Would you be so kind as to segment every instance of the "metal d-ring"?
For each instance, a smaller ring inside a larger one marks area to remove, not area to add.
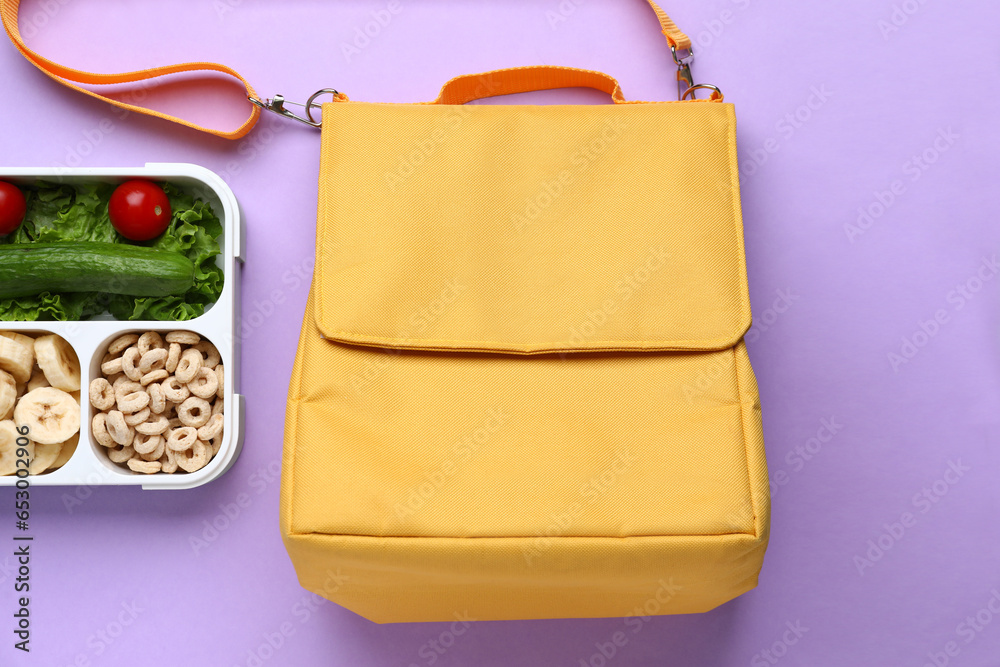
[[[332,94],[335,99],[339,94],[337,90],[330,88],[324,88],[314,93],[307,101],[305,106],[307,115],[310,121],[314,123],[316,127],[321,127],[322,119],[318,122],[313,119],[312,112],[312,108],[321,108],[321,105],[314,103],[314,100],[318,97],[325,94]]]
[[[697,99],[695,96],[695,91],[699,89],[710,89],[719,95],[719,100],[725,99],[722,92],[716,85],[701,83],[689,87],[685,90],[680,99],[683,101],[690,95],[692,100]]]

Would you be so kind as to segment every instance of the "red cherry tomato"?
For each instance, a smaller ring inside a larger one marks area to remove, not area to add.
[[[14,232],[20,226],[26,216],[26,200],[20,189],[9,183],[0,181],[0,237]]]
[[[155,238],[164,232],[169,224],[172,216],[169,200],[161,187],[148,181],[132,180],[119,185],[111,196],[108,209],[110,220],[115,229],[126,238],[135,241],[145,241]]]

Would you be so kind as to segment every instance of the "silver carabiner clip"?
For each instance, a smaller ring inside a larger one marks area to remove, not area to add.
[[[691,65],[694,60],[694,54],[693,49],[687,48],[687,55],[679,58],[677,48],[671,44],[671,54],[677,67],[678,93],[678,99],[683,100],[684,93],[689,90],[695,85],[691,69]]]
[[[303,104],[289,101],[279,94],[270,99],[262,100],[248,95],[248,100],[257,107],[297,121],[315,128],[322,128],[322,120],[317,121],[313,118],[312,109],[322,107],[315,102],[316,98],[325,94],[331,94],[335,97],[341,94],[336,90],[331,88],[324,88],[315,93]],[[299,116],[286,108],[285,103],[305,108],[306,112],[306,117]]]

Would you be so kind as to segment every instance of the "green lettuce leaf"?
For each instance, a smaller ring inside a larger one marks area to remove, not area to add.
[[[76,187],[72,204],[64,205],[54,218],[41,224],[36,219],[35,230],[35,240],[41,242],[77,241],[82,242],[125,242],[113,227],[108,216],[107,205],[114,187],[108,184],[85,184]]]
[[[77,320],[84,320],[106,311],[102,294],[89,292],[54,294],[44,291],[41,295],[0,300],[0,321]]]

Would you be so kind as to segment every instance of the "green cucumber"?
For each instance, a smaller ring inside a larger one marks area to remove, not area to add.
[[[186,257],[179,253],[125,244],[86,242],[59,242],[52,243],[8,244],[0,245],[0,299],[35,295],[45,292],[98,292],[136,296],[163,296],[183,294],[194,285],[194,264]]]

